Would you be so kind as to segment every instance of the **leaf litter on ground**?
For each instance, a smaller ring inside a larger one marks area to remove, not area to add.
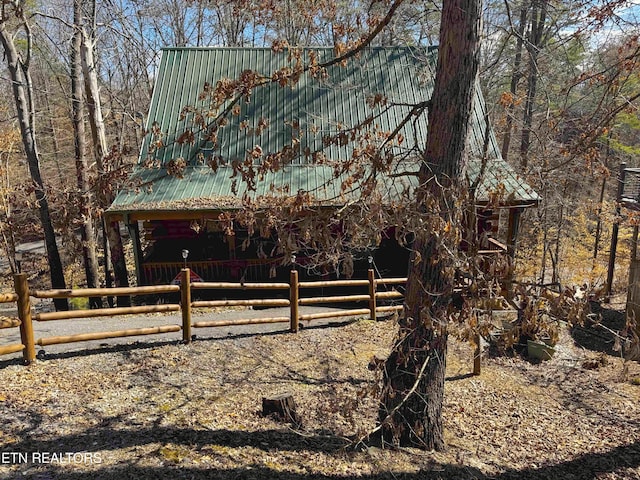
[[[0,442],[3,451],[22,452],[49,451],[99,453],[99,463],[0,464],[0,478],[104,479],[127,478],[164,478],[168,471],[174,478],[372,479],[407,478],[640,478],[640,387],[630,380],[640,376],[640,365],[611,356],[600,362],[601,353],[578,347],[567,331],[562,336],[556,357],[536,365],[520,357],[485,358],[481,376],[471,377],[472,349],[452,339],[449,347],[444,415],[448,451],[436,453],[410,449],[348,448],[350,442],[375,427],[378,405],[375,395],[377,377],[367,366],[373,357],[384,358],[390,349],[396,330],[395,322],[362,320],[335,327],[304,328],[297,334],[258,335],[196,341],[191,344],[133,344],[90,355],[60,356],[26,367],[11,363],[0,370]],[[261,398],[291,392],[304,425],[299,430],[260,414]]]

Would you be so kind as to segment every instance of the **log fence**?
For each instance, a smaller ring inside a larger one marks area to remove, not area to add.
[[[395,300],[403,298],[403,294],[395,289],[378,292],[378,286],[400,285],[406,282],[406,278],[376,279],[373,270],[369,270],[367,280],[299,281],[297,271],[292,269],[289,283],[275,283],[191,282],[190,268],[182,268],[179,285],[166,285],[119,288],[94,288],[54,290],[37,290],[30,292],[25,274],[15,274],[14,279],[15,293],[0,293],[0,303],[17,303],[18,318],[3,318],[0,322],[0,329],[20,327],[21,343],[0,346],[0,355],[22,352],[25,363],[32,363],[36,359],[35,346],[40,346],[134,336],[181,332],[184,344],[192,341],[192,328],[202,328],[261,324],[288,323],[290,332],[298,332],[299,322],[347,316],[366,316],[375,321],[379,313],[401,310],[401,305],[378,305],[378,300]],[[34,339],[33,321],[44,322],[151,313],[181,312],[182,323],[151,327],[38,338]],[[44,299],[171,294],[180,293],[180,303],[51,312],[32,313],[31,298]],[[193,309],[233,306],[258,307],[289,307],[289,314],[285,316],[267,316],[232,320],[192,321]],[[193,291],[224,289],[247,291],[278,291],[288,293],[288,298],[280,298],[228,300],[192,300]],[[301,314],[298,307],[302,306],[366,302],[367,308],[338,309],[328,312]],[[363,293],[347,295],[310,296],[301,295],[305,290],[323,288],[338,289],[343,287],[362,288]]]
[[[17,343],[0,346],[0,355],[22,352],[26,362],[31,362],[35,357],[35,351],[33,330],[30,305],[29,300],[29,290],[25,274],[19,274],[14,276],[14,285],[15,293],[6,293],[0,294],[0,303],[16,303],[18,315],[18,318],[3,318],[0,322],[0,329],[13,328],[19,328],[21,343]]]

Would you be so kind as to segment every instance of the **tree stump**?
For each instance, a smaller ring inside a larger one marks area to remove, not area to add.
[[[262,414],[265,416],[270,416],[278,420],[291,423],[297,427],[301,427],[302,423],[300,417],[297,415],[295,402],[293,396],[288,393],[284,393],[270,398],[266,397],[262,397]]]

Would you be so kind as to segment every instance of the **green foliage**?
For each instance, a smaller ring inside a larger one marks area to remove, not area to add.
[[[636,156],[640,155],[640,119],[636,111],[624,111],[617,114],[615,118],[615,123],[612,129],[612,134],[608,136],[609,145],[615,151],[630,156]]]
[[[616,151],[630,156],[635,156],[640,155],[640,145],[637,146],[633,145],[626,145],[616,139],[611,139],[610,144],[611,148]]]
[[[73,310],[85,310],[89,309],[89,299],[86,297],[77,297],[69,299],[70,308]],[[77,288],[79,287],[75,287],[73,288]]]

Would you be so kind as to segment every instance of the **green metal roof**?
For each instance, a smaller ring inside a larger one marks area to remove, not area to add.
[[[248,151],[259,145],[264,154],[279,152],[287,145],[297,145],[297,157],[281,170],[267,175],[257,186],[256,197],[268,195],[285,186],[292,196],[300,190],[311,191],[320,204],[341,204],[345,199],[341,194],[341,178],[334,178],[334,169],[328,165],[317,165],[313,153],[321,151],[324,158],[335,161],[350,159],[355,143],[324,145],[323,138],[356,126],[370,118],[374,118],[369,127],[381,132],[391,132],[411,110],[412,106],[431,98],[436,57],[436,49],[417,49],[406,47],[368,48],[345,64],[329,67],[326,79],[313,78],[308,74],[303,74],[296,85],[283,87],[274,82],[254,90],[248,102],[240,101],[238,115],[229,115],[229,123],[219,129],[217,144],[207,142],[203,134],[194,130],[194,142],[177,141],[186,129],[193,129],[192,114],[180,115],[186,105],[204,110],[208,99],[198,99],[206,84],[214,85],[223,78],[234,79],[248,69],[270,76],[274,71],[291,64],[286,52],[277,53],[267,48],[164,48],[148,117],[149,129],[155,123],[162,133],[163,147],[156,149],[150,148],[154,140],[150,134],[146,136],[130,187],[121,190],[109,210],[114,213],[154,210],[214,210],[236,206],[245,190],[240,182],[238,195],[233,194],[231,162],[244,160]],[[534,204],[539,197],[501,157],[494,134],[490,129],[487,162],[477,196],[479,202],[487,201],[492,192],[502,189],[509,205]],[[481,170],[480,159],[487,129],[485,105],[478,87],[469,139],[472,155],[468,171],[469,179],[474,182]],[[397,155],[411,155],[414,148],[425,144],[427,129],[427,110],[413,119],[400,130],[406,141],[394,149]],[[184,159],[188,166],[181,179],[168,175],[163,167],[174,159]],[[320,61],[333,58],[333,48],[313,48]],[[247,128],[255,127],[261,118],[269,125],[259,133],[247,133]],[[386,99],[385,105],[370,105],[370,98],[381,93]],[[205,164],[214,156],[222,166],[215,172]],[[393,196],[394,185],[387,179],[386,184]],[[153,164],[158,168],[146,168],[144,164]]]

